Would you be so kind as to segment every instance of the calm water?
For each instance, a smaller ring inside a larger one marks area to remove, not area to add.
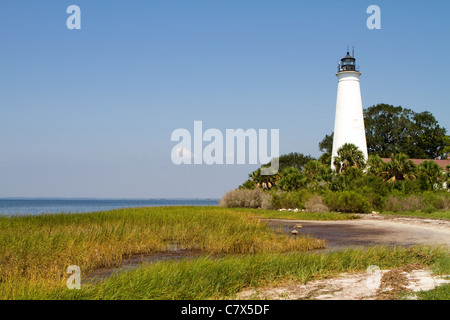
[[[182,205],[203,206],[213,206],[218,204],[218,200],[212,199],[150,199],[146,200],[118,199],[0,199],[0,215],[32,215],[44,213],[77,212],[86,212],[110,210],[112,209],[134,207],[157,206],[178,206]]]

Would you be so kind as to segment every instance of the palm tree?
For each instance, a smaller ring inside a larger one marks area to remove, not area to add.
[[[279,178],[279,174],[278,173],[273,175],[261,175],[261,167],[250,174],[249,175],[250,180],[254,182],[256,186],[256,187],[260,187],[264,189],[270,189],[278,184],[277,183],[277,182]]]
[[[381,177],[385,171],[386,164],[378,154],[374,154],[376,155],[371,155],[368,157],[367,166],[367,173],[373,176],[376,176]]]
[[[311,180],[325,180],[328,175],[330,175],[330,166],[324,164],[318,160],[313,160],[308,162],[305,166],[303,170],[303,173]]]
[[[308,179],[306,175],[305,175],[298,169],[294,167],[289,167],[284,169],[281,173],[281,177],[278,183],[279,188],[286,191],[298,190],[305,187],[307,183]]]
[[[442,184],[444,181],[444,175],[440,166],[434,162],[430,161],[423,161],[417,168],[418,176],[420,180],[422,185],[422,189],[429,190],[433,190],[436,184]]]
[[[320,160],[312,160],[305,165],[303,172],[307,178],[308,178],[309,182],[307,186],[309,188],[317,189],[318,188],[322,188],[328,184],[331,180],[333,171],[330,167],[328,161],[328,165],[323,164]]]
[[[346,171],[349,167],[355,167],[361,169],[363,169],[366,165],[363,152],[354,144],[347,143],[337,150],[337,157],[334,157],[333,163],[336,168],[337,172],[342,172]]]
[[[399,153],[393,156],[392,156],[390,161],[386,163],[386,170],[384,173],[385,178],[389,183],[394,182],[400,180],[416,180],[416,167],[414,163],[409,159],[408,155],[403,153]]]

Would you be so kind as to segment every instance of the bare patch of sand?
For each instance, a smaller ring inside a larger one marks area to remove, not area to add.
[[[336,277],[332,278],[317,280],[302,284],[293,282],[277,286],[272,286],[260,288],[251,288],[241,291],[236,298],[241,300],[254,299],[283,300],[363,300],[390,299],[395,299],[400,292],[414,292],[431,290],[440,285],[450,282],[445,276],[439,276],[433,275],[429,269],[416,269],[420,266],[414,265],[410,265],[398,269],[388,270],[380,270],[376,272],[343,273]]]
[[[313,237],[327,241],[327,249],[342,249],[354,246],[359,247],[369,247],[375,245],[403,246],[422,245],[441,246],[450,248],[450,221],[433,219],[410,218],[398,217],[389,217],[377,215],[361,215],[362,219],[331,221],[297,220],[271,219],[266,219],[268,227],[278,231],[281,227],[281,232],[288,234],[294,229],[298,231],[298,235],[309,235]],[[295,229],[295,224],[302,224],[302,229]]]
[[[355,214],[365,220],[388,220],[392,222],[402,223],[406,224],[426,226],[443,229],[450,229],[450,220],[439,219],[435,219],[416,217],[401,216],[391,215],[367,214]]]

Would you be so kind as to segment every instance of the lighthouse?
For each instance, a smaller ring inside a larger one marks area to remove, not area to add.
[[[336,108],[334,133],[331,166],[335,170],[333,163],[334,159],[337,155],[338,149],[347,143],[355,144],[363,153],[366,160],[368,156],[363,113],[360,85],[360,75],[359,68],[355,63],[354,52],[352,57],[347,50],[347,55],[338,62],[338,71],[336,75],[338,78],[338,84]]]

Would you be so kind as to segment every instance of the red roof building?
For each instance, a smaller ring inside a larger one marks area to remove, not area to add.
[[[447,166],[450,166],[450,160],[445,160],[427,159],[408,159],[410,160],[416,165],[418,165],[423,162],[426,161],[431,161],[436,163],[442,167],[443,171],[447,172]],[[381,159],[385,162],[388,162],[392,159],[388,158],[383,158]]]

